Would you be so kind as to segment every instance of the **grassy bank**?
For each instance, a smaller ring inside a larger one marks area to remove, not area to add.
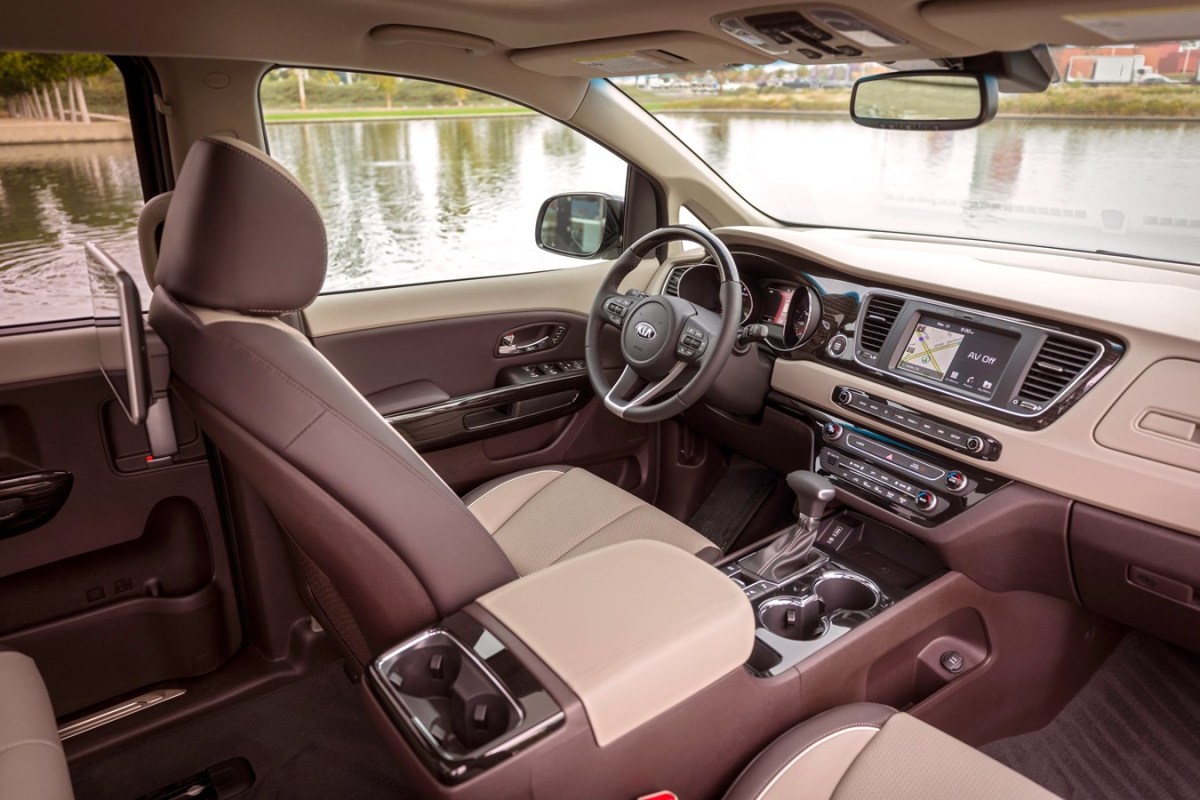
[[[292,122],[391,119],[436,118],[525,114],[533,113],[522,107],[514,106],[495,107],[483,106],[444,107],[377,109],[352,108],[348,109],[311,109],[306,111],[292,110],[264,110],[264,119],[267,123],[278,122]]]
[[[1200,118],[1200,87],[1190,86],[1054,87],[1044,93],[1001,95],[1000,114],[1027,116],[1034,113],[1051,116],[1122,118],[1129,117]],[[815,113],[834,112],[846,113],[849,107],[850,89],[804,89],[792,91],[743,91],[721,95],[665,97],[644,91],[636,92],[635,97],[651,111],[685,111],[694,110]]]

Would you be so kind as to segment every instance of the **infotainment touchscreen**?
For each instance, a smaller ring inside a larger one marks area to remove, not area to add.
[[[1018,336],[974,327],[922,314],[896,365],[896,369],[951,386],[990,399],[1018,341]]]

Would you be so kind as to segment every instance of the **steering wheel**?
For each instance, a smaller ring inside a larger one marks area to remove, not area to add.
[[[638,240],[615,260],[593,304],[585,335],[585,357],[590,383],[609,411],[632,422],[653,423],[673,417],[697,402],[711,386],[732,353],[741,318],[742,289],[736,266],[726,246],[709,231],[686,225],[676,225],[657,229]],[[621,294],[618,287],[623,279],[659,246],[680,240],[700,244],[721,272],[720,298],[723,316],[679,298],[665,295]],[[602,329],[608,324],[619,329],[623,371],[614,385],[610,386],[603,372],[600,349]]]

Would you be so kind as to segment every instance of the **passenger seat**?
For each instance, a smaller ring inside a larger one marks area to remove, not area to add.
[[[782,735],[750,763],[727,794],[725,800],[966,800],[1056,800],[1057,796],[973,748],[915,718],[882,705],[863,703],[840,707],[814,717]]]
[[[0,798],[27,800],[72,800],[73,796],[65,754],[57,732],[56,721],[48,694],[34,661],[21,653],[0,646]]]

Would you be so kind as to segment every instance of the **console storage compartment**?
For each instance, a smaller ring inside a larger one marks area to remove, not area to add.
[[[751,605],[736,584],[716,569],[680,549],[660,542],[640,540],[617,544],[564,561],[515,581],[480,598],[477,602],[529,647],[581,699],[597,745],[603,747],[744,666],[754,644],[755,620]]]

